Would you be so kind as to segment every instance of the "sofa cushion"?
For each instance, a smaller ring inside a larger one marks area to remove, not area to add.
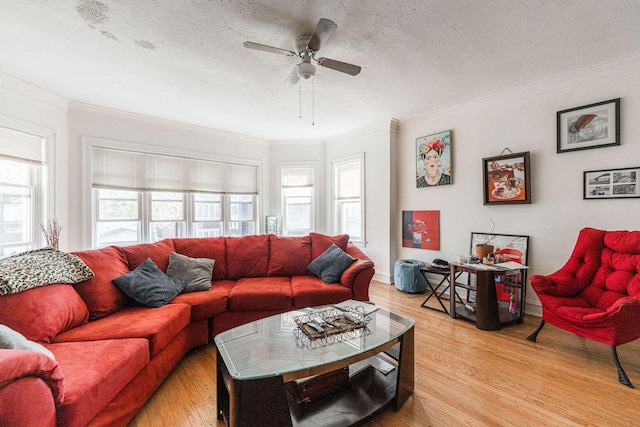
[[[55,355],[65,375],[65,396],[62,404],[58,409],[58,425],[71,427],[87,425],[122,389],[126,387],[143,368],[148,364],[150,359],[147,340],[143,339],[123,339],[76,342],[49,344],[49,348]]]
[[[134,307],[122,310],[106,317],[83,325],[56,336],[55,342],[90,341],[104,339],[137,338],[145,338],[148,342],[150,353],[152,357],[160,351],[188,325],[190,320],[190,307],[185,304],[168,304],[159,308]]]
[[[208,258],[194,258],[172,252],[170,256],[166,274],[171,278],[181,280],[185,282],[186,286],[182,292],[188,293],[193,292],[211,290],[212,273],[215,261]]]
[[[86,323],[89,315],[87,307],[73,287],[67,284],[56,284],[37,288],[11,295],[0,296],[0,322],[23,335],[29,340],[44,343],[51,342],[55,336],[62,332]]]
[[[273,235],[269,235],[269,259],[267,276],[273,276],[290,277],[298,275],[304,275],[308,274],[307,267],[311,260],[311,241],[309,236],[295,237],[281,237]]]
[[[352,298],[352,293],[350,289],[343,286],[328,286],[319,278],[307,275],[305,276],[295,276],[291,278],[291,284],[293,300],[293,304],[295,308],[299,308],[333,304]]]
[[[77,252],[73,253],[83,260],[95,273],[94,277],[80,283],[73,285],[89,309],[89,319],[94,320],[104,317],[129,305],[130,301],[129,297],[113,284],[112,279],[116,278],[129,272],[128,262],[123,252],[117,247],[111,246],[106,248]]]
[[[356,259],[350,256],[336,245],[332,244],[325,252],[311,262],[308,267],[311,272],[322,279],[322,281],[328,284],[338,283],[342,274]]]
[[[238,280],[232,288],[229,294],[229,310],[234,311],[271,310],[292,309],[292,295],[290,282],[290,278],[286,277],[262,277],[260,278],[243,278]]]
[[[346,251],[349,240],[349,235],[345,234],[334,236],[330,236],[322,234],[311,232],[309,235],[311,242],[311,260],[315,259],[328,249],[331,245],[335,243],[338,247],[344,251]]]
[[[0,260],[0,295],[8,295],[55,283],[77,283],[93,277],[93,273],[82,260],[75,256],[50,247],[46,247],[13,255]]]
[[[213,272],[213,280],[223,280],[227,278],[226,267],[226,237],[216,237],[214,238],[177,238],[173,240],[175,248],[175,252],[194,258],[209,258],[215,260]]]
[[[147,258],[151,258],[158,268],[165,273],[168,265],[170,252],[175,252],[175,248],[172,239],[166,239],[154,243],[138,244],[130,246],[121,247],[128,261],[129,269],[133,270],[143,263]]]
[[[169,302],[178,294],[183,291],[187,284],[183,281],[169,277],[158,268],[150,258],[141,264],[134,270],[122,276],[113,279],[114,284],[124,291],[126,294],[138,302],[149,307],[156,308],[161,307]]]
[[[46,348],[40,344],[26,339],[22,334],[4,325],[0,324],[0,349],[11,349],[35,351],[43,354],[55,360],[54,355]]]
[[[269,244],[268,235],[251,235],[240,237],[226,237],[227,280],[237,280],[241,278],[255,278],[267,276],[268,263],[269,259]]]
[[[224,280],[212,282],[211,290],[206,291],[178,294],[170,303],[183,303],[191,306],[191,321],[193,322],[214,316],[227,310],[229,292],[236,282],[233,281]]]

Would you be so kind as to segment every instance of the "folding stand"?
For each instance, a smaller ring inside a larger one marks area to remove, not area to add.
[[[450,269],[437,268],[435,267],[428,266],[420,268],[420,272],[424,278],[428,287],[431,292],[421,305],[422,307],[441,312],[449,315],[449,311],[443,301],[449,301],[451,296],[447,298],[443,296],[447,290],[449,290],[451,286],[450,275]],[[429,273],[442,276],[442,278],[438,284],[434,287],[428,277]],[[434,295],[441,308],[428,306],[427,303]],[[460,303],[465,304],[456,291],[455,295],[458,299]],[[455,275],[454,280],[458,278],[463,272],[459,272]],[[444,286],[444,287],[440,292],[439,289]]]

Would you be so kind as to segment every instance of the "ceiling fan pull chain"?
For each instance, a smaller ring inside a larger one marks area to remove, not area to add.
[[[312,126],[315,126],[315,77],[313,77],[312,88]]]
[[[300,120],[302,117],[302,113],[301,115],[302,109],[302,79],[299,79],[299,116]]]

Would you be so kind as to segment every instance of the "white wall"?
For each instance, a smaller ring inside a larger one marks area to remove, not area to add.
[[[331,178],[331,160],[359,153],[365,153],[365,202],[366,246],[361,249],[375,262],[376,275],[374,278],[388,283],[392,274],[392,258],[394,243],[390,239],[393,234],[392,230],[391,215],[395,208],[391,202],[395,191],[395,182],[392,176],[392,144],[395,140],[395,129],[387,122],[381,129],[356,132],[327,140],[327,183]],[[330,221],[332,217],[330,202],[326,206],[326,217]],[[328,187],[327,200],[331,200],[330,189]]]
[[[67,141],[68,130],[67,123],[67,108],[69,100],[38,88],[25,82],[7,75],[0,73],[0,126],[10,127],[44,137],[47,142],[47,149],[45,161],[48,173],[46,177],[47,184],[46,189],[49,200],[49,207],[46,213],[48,219],[57,219],[62,228],[60,239],[60,249],[68,249],[68,240],[69,218],[67,201],[68,169],[67,154],[68,150]]]
[[[69,250],[88,248],[90,244],[90,221],[81,216],[88,208],[87,203],[91,201],[90,190],[86,185],[84,152],[85,146],[84,141],[98,139],[113,141],[118,144],[124,143],[132,147],[151,147],[157,153],[180,154],[212,160],[231,161],[249,161],[260,164],[259,174],[263,179],[260,187],[263,194],[269,186],[269,173],[261,174],[262,170],[268,166],[269,162],[268,144],[263,140],[210,129],[76,103],[72,103],[69,108],[68,120],[69,126],[69,211],[76,214],[76,220],[69,224]],[[269,210],[267,196],[259,209],[258,220],[261,228],[263,224],[261,212]]]
[[[468,254],[471,231],[491,232],[491,218],[496,222],[495,233],[529,235],[529,274],[548,274],[562,266],[572,251],[579,230],[584,227],[608,229],[640,229],[640,199],[583,200],[583,171],[640,166],[640,86],[637,79],[640,74],[640,56],[635,56],[533,84],[519,89],[409,120],[400,122],[398,165],[398,210],[440,210],[440,251],[428,251],[402,247],[401,235],[392,243],[398,246],[398,258],[415,258],[430,262],[435,258],[454,260],[457,254]],[[621,146],[556,154],[556,111],[621,97]],[[482,192],[482,158],[500,155],[507,146],[513,152],[531,151],[532,204],[484,206]],[[423,188],[415,188],[415,138],[450,129],[452,130],[453,156],[453,185]],[[539,308],[539,302],[530,288],[527,293],[528,312],[535,313]],[[399,220],[395,227],[402,227]]]

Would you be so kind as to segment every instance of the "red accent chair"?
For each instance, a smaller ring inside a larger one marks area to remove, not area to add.
[[[542,320],[538,328],[526,339],[535,342],[538,334],[546,322],[573,333],[611,346],[613,357],[617,368],[619,382],[633,389],[633,386],[622,367],[618,358],[616,347],[640,338],[640,231],[604,231],[586,227],[580,233],[571,257],[561,269],[547,276],[533,275],[530,280],[532,287],[539,297],[543,310]]]

